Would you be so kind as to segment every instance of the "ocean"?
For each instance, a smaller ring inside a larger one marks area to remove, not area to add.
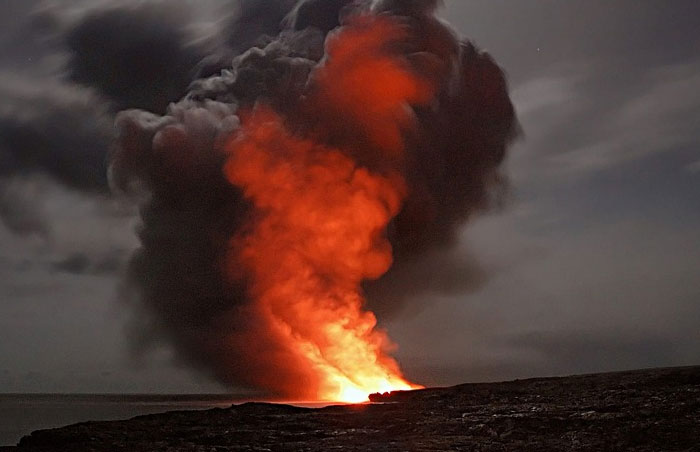
[[[196,410],[230,406],[234,403],[241,403],[245,398],[228,395],[95,395],[70,394],[66,395],[42,394],[0,394],[0,446],[16,445],[21,438],[35,430],[53,428],[80,422],[95,420],[118,420],[131,418],[135,416],[177,410]]]

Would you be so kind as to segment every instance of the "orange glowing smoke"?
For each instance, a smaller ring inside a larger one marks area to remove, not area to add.
[[[433,95],[432,85],[414,72],[396,50],[406,36],[401,25],[387,17],[359,18],[328,39],[326,60],[315,71],[303,109],[319,112],[314,126],[303,133],[295,131],[293,124],[269,107],[260,106],[245,119],[243,125],[227,148],[230,156],[225,169],[228,180],[240,188],[254,209],[253,219],[244,232],[233,240],[232,259],[244,267],[253,307],[266,330],[255,333],[277,338],[293,358],[278,364],[305,368],[297,374],[306,375],[288,397],[335,401],[358,402],[366,400],[369,393],[418,388],[404,379],[396,361],[388,355],[393,346],[385,333],[377,328],[374,314],[363,309],[364,301],[361,289],[362,280],[380,278],[392,264],[392,249],[385,235],[388,224],[400,210],[406,190],[400,163],[405,136],[416,123],[410,106],[429,103]],[[359,164],[355,156],[370,153],[388,163],[374,170]],[[352,131],[356,140],[336,140],[333,148],[326,136],[343,136],[342,130]]]

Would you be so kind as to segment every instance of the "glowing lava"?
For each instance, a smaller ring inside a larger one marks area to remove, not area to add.
[[[432,94],[430,85],[411,71],[409,64],[390,50],[404,36],[400,25],[386,18],[364,18],[328,39],[326,60],[312,76],[314,81],[304,109],[337,114],[320,114],[316,130],[298,133],[272,107],[260,106],[245,119],[241,129],[228,146],[229,156],[225,171],[229,181],[240,188],[255,211],[246,230],[233,240],[232,259],[244,267],[251,298],[263,324],[259,333],[276,337],[292,358],[279,365],[298,366],[304,370],[303,388],[296,388],[296,396],[331,401],[364,402],[370,393],[420,388],[404,379],[396,361],[388,355],[393,346],[385,333],[377,328],[374,314],[363,309],[362,281],[381,277],[392,264],[392,249],[386,237],[387,226],[400,209],[407,189],[398,164],[404,146],[402,135],[415,123],[411,105],[429,103]],[[346,127],[354,133],[354,140],[329,145],[323,134]],[[386,163],[372,169],[359,163],[357,156],[369,153]],[[338,123],[338,112],[344,116],[344,123]]]

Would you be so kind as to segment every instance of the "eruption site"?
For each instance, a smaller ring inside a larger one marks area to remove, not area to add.
[[[137,311],[132,327],[135,350],[143,352],[163,338],[174,347],[180,360],[210,373],[224,383],[256,389],[264,396],[300,400],[363,402],[370,393],[421,387],[407,380],[390,354],[394,347],[371,310],[391,311],[384,305],[402,303],[401,285],[411,285],[417,293],[436,289],[427,272],[436,256],[449,252],[457,228],[474,214],[491,206],[505,183],[498,170],[518,126],[502,72],[487,54],[481,53],[434,16],[437,1],[399,1],[306,0],[274,3],[287,13],[277,29],[268,30],[247,50],[236,55],[230,65],[192,83],[189,93],[162,116],[140,110],[127,110],[117,115],[118,141],[111,163],[110,178],[114,188],[141,195],[141,247],[132,257],[124,293]],[[261,4],[242,1],[239,17]]]

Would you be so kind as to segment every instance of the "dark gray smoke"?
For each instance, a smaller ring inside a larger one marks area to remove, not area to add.
[[[409,296],[429,291],[461,290],[476,285],[484,277],[475,263],[449,253],[457,231],[469,218],[495,204],[506,183],[499,170],[517,128],[503,73],[490,57],[468,42],[459,40],[454,32],[433,16],[437,1],[383,1],[303,0],[294,5],[287,1],[242,2],[247,7],[235,16],[236,31],[229,36],[231,48],[246,46],[222,72],[196,81],[180,101],[169,106],[164,116],[140,110],[124,111],[117,116],[118,145],[112,160],[111,181],[116,189],[144,194],[139,232],[142,247],[132,257],[125,294],[138,313],[133,328],[137,352],[162,339],[172,343],[183,361],[212,373],[222,382],[257,388],[276,394],[290,393],[284,382],[297,383],[301,377],[278,365],[281,351],[271,339],[261,336],[256,344],[236,343],[241,331],[256,331],[256,318],[248,309],[244,279],[234,282],[225,277],[230,241],[247,223],[250,209],[238,190],[225,179],[221,169],[226,159],[222,146],[239,126],[239,114],[264,102],[291,120],[299,134],[312,129],[319,116],[339,127],[324,134],[330,144],[360,139],[343,120],[343,113],[330,106],[322,111],[304,111],[299,102],[313,87],[312,73],[324,56],[324,41],[327,34],[358,13],[391,15],[404,22],[409,32],[404,51],[414,70],[437,82],[440,89],[433,105],[415,110],[420,124],[416,136],[407,137],[409,154],[404,172],[410,189],[405,205],[390,227],[389,237],[394,248],[395,264],[388,274],[366,286],[370,307],[387,315]],[[152,55],[157,67],[144,67],[147,86],[157,87],[162,76],[164,97],[155,104],[159,105],[182,84],[167,77],[168,56]],[[127,77],[116,80],[115,87],[135,82]],[[148,66],[148,59],[136,54],[136,64]],[[247,27],[264,36],[251,40]],[[176,57],[173,71],[185,74]],[[371,154],[358,159],[372,166]],[[103,82],[93,82],[108,94]],[[128,62],[112,63],[129,67]],[[245,11],[257,12],[247,17]]]

